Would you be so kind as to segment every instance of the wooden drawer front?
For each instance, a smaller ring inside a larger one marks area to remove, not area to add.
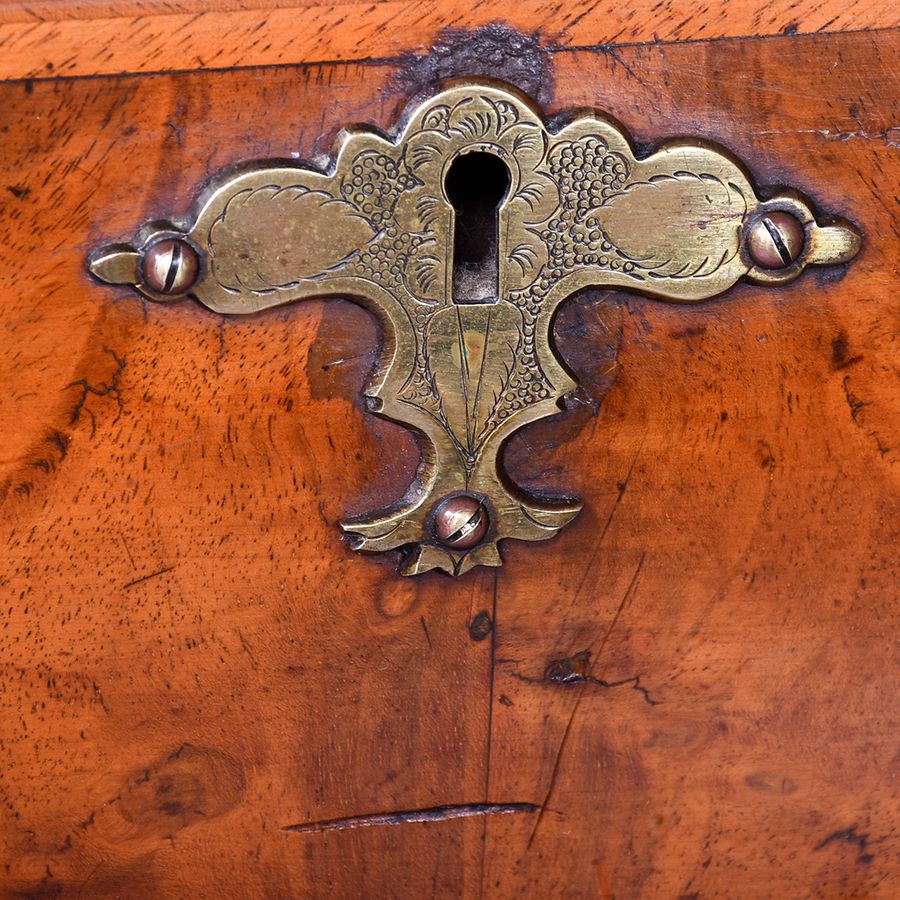
[[[552,49],[538,85],[549,112],[594,105],[621,121],[642,148],[672,134],[707,138],[735,151],[764,185],[789,184],[864,231],[864,249],[851,266],[813,272],[776,291],[739,285],[720,303],[670,308],[624,292],[592,291],[570,302],[556,326],[559,347],[582,383],[582,402],[553,422],[535,425],[510,441],[505,462],[518,482],[537,491],[578,490],[586,510],[548,544],[508,543],[502,570],[400,580],[394,557],[358,556],[341,541],[336,522],[399,497],[414,474],[419,455],[410,433],[365,411],[359,395],[381,337],[373,318],[348,301],[316,301],[240,319],[222,319],[191,302],[163,308],[93,282],[83,263],[92,247],[129,237],[136,223],[188,210],[200,185],[221,167],[256,157],[310,158],[329,151],[338,128],[356,121],[388,127],[407,104],[422,69],[402,60],[0,82],[3,251],[0,326],[3,562],[0,637],[0,892],[9,896],[159,897],[422,896],[711,897],[896,896],[898,892],[897,706],[898,368],[898,30]]]

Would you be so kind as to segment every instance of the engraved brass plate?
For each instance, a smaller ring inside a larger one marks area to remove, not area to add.
[[[694,302],[718,295],[743,278],[762,285],[781,285],[797,277],[806,265],[844,262],[856,255],[861,238],[847,223],[818,224],[804,198],[789,190],[764,201],[757,197],[742,167],[723,151],[700,141],[672,141],[639,160],[620,129],[600,114],[584,114],[556,132],[547,128],[533,104],[509,89],[469,83],[454,85],[412,109],[395,139],[359,129],[344,134],[328,172],[282,162],[253,162],[219,177],[202,193],[188,221],[148,223],[131,244],[105,247],[90,258],[90,272],[106,282],[131,285],[151,300],[168,301],[189,294],[219,314],[247,314],[306,298],[338,295],[360,301],[379,317],[385,333],[380,363],[364,394],[369,409],[418,431],[424,458],[415,482],[397,506],[342,525],[359,549],[378,551],[405,548],[404,575],[439,569],[458,576],[476,565],[501,565],[498,540],[547,540],[577,514],[580,503],[527,498],[501,478],[497,457],[504,440],[523,425],[559,411],[558,402],[576,387],[554,354],[550,339],[553,314],[565,299],[587,285],[623,288],[668,301]],[[495,245],[483,239],[488,265],[460,262],[457,215],[447,186],[453,164],[468,154],[487,154],[505,166],[507,182],[495,214]]]

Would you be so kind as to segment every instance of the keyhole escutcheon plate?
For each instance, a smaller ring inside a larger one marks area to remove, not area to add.
[[[558,130],[549,130],[533,103],[509,87],[470,82],[454,84],[410,110],[398,135],[355,129],[342,135],[331,167],[324,171],[280,161],[255,161],[221,175],[204,190],[187,220],[147,223],[130,243],[107,245],[89,258],[89,270],[102,281],[131,285],[150,300],[168,302],[190,295],[217,314],[246,314],[312,297],[340,296],[356,300],[378,315],[385,333],[380,362],[364,393],[368,409],[415,429],[422,442],[422,466],[405,496],[392,507],[342,525],[358,550],[404,550],[403,574],[439,569],[457,576],[477,565],[501,565],[498,541],[509,538],[536,542],[550,538],[579,512],[579,502],[526,496],[503,477],[497,460],[504,440],[524,425],[558,411],[560,401],[576,387],[553,351],[550,335],[554,312],[565,299],[588,285],[627,289],[664,301],[695,302],[720,294],[743,278],[761,285],[778,286],[798,277],[807,265],[848,262],[861,246],[858,232],[846,222],[818,223],[807,200],[789,189],[760,200],[743,169],[727,152],[703,141],[666,142],[646,158],[637,158],[622,130],[602,114],[586,112]]]

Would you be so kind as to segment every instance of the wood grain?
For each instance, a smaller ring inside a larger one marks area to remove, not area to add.
[[[862,227],[867,243],[854,264],[773,290],[741,285],[722,300],[684,309],[607,291],[573,300],[557,329],[562,351],[583,382],[582,404],[510,442],[508,467],[522,484],[583,495],[586,512],[548,545],[509,544],[503,570],[400,581],[392,558],[359,557],[340,541],[337,521],[400,495],[416,467],[416,446],[404,431],[363,411],[358,397],[379,336],[370,317],[348,302],[312,302],[247,319],[223,320],[189,303],[164,309],[91,282],[84,270],[85,253],[152,217],[184,212],[205,178],[228,163],[260,156],[316,156],[348,121],[390,126],[406,101],[394,63],[1,84],[0,291],[2,609],[0,621],[0,894],[12,897],[566,896],[895,897],[900,889],[897,672],[900,401],[898,389],[898,31],[555,52],[550,112],[596,104],[627,125],[641,146],[677,133],[708,137],[738,152],[764,185],[790,184]],[[599,332],[619,351],[598,366],[589,349]]]
[[[864,30],[900,26],[900,8],[877,0],[851,0],[841,4],[799,0],[780,5],[758,0],[731,0],[727,3],[698,4],[692,0],[626,0],[613,4],[595,2],[562,4],[548,0],[522,0],[514,4],[492,0],[461,9],[440,0],[344,0],[340,3],[303,2],[265,4],[222,0],[211,5],[193,0],[145,3],[140,0],[76,3],[45,2],[25,5],[7,0],[0,5],[0,79],[94,75],[336,61],[383,60],[428,48],[445,28],[473,28],[499,21],[527,32],[540,31],[545,41],[564,48],[630,43],[700,40],[744,36]]]

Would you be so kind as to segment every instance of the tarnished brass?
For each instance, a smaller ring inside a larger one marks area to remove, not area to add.
[[[587,112],[554,132],[527,99],[494,84],[456,84],[412,109],[395,139],[359,129],[344,134],[328,172],[282,162],[253,162],[218,178],[202,193],[189,220],[148,224],[131,245],[112,245],[91,256],[90,271],[106,282],[131,285],[152,300],[171,301],[177,284],[215,312],[242,315],[306,298],[339,295],[357,300],[375,312],[385,330],[381,360],[365,392],[368,409],[415,429],[421,436],[423,464],[407,495],[392,508],[343,525],[359,549],[378,551],[406,548],[405,575],[437,568],[458,576],[475,565],[501,565],[498,540],[547,540],[578,513],[580,503],[526,497],[501,478],[497,457],[505,438],[523,425],[554,413],[560,400],[576,387],[553,352],[550,337],[553,314],[565,299],[587,285],[623,288],[668,301],[692,302],[718,295],[743,278],[762,285],[780,285],[797,277],[806,265],[847,262],[860,248],[859,234],[846,223],[818,225],[805,199],[790,190],[760,201],[742,167],[724,152],[698,140],[666,143],[646,158],[637,159],[622,131],[604,116]],[[464,256],[460,233],[447,176],[460,157],[484,153],[501,173],[492,228]],[[763,217],[791,216],[802,233],[787,265],[761,266],[748,249],[748,236]],[[150,282],[144,256],[165,241],[184,241],[186,252],[176,259],[200,261],[197,275],[172,270]]]

